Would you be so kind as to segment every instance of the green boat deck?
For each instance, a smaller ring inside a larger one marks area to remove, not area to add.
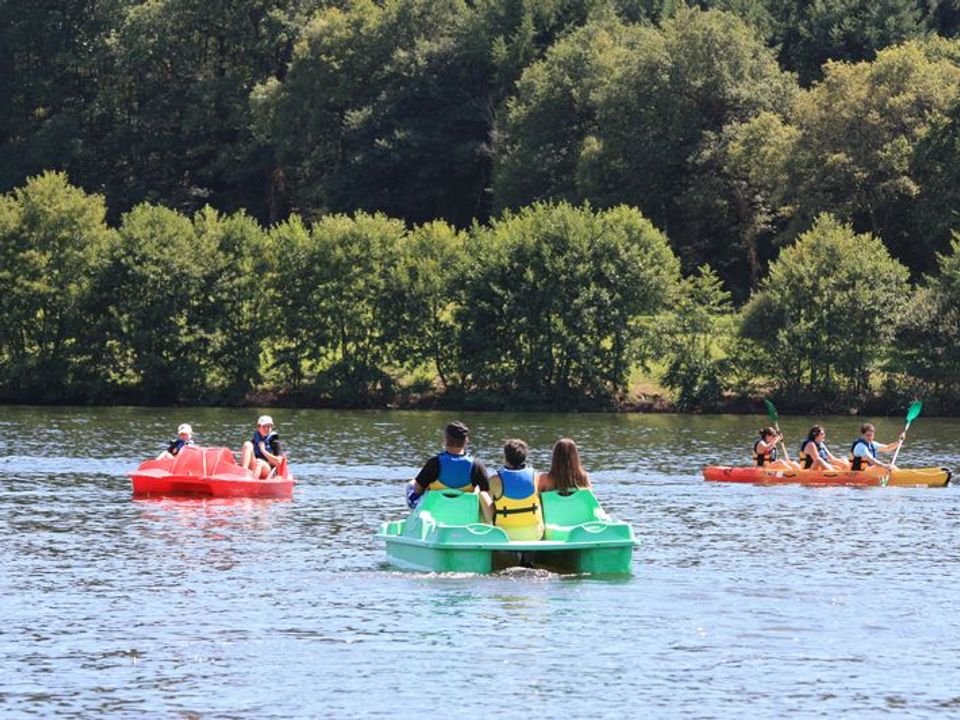
[[[564,572],[595,574],[628,574],[631,569],[633,549],[636,543],[632,527],[628,523],[611,520],[590,490],[579,490],[566,495],[555,492],[541,493],[541,498],[545,527],[544,539],[539,541],[511,541],[502,529],[482,522],[478,495],[452,491],[432,491],[425,494],[416,510],[406,519],[384,523],[376,536],[386,542],[388,558],[394,565],[433,572],[488,573],[514,565],[543,567]]]

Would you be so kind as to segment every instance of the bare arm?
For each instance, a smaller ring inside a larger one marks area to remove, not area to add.
[[[259,444],[261,453],[267,460],[270,464],[275,467],[279,464],[282,459],[282,455],[276,455],[272,454],[265,443],[261,441]]]
[[[822,469],[829,470],[833,469],[829,462],[821,457],[819,454],[819,449],[812,440],[808,440],[804,445],[803,449],[805,454],[813,458],[813,466]],[[809,453],[809,446],[813,444],[813,453]]]

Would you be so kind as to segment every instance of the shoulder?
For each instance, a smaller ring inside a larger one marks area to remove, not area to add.
[[[548,472],[538,473],[536,480],[538,492],[544,492],[552,490],[554,487],[553,479]]]

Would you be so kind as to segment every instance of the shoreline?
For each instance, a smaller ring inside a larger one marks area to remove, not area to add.
[[[328,397],[311,397],[303,393],[284,393],[273,391],[257,391],[241,399],[205,398],[173,403],[147,401],[129,396],[86,402],[81,399],[31,400],[2,398],[0,404],[14,407],[74,407],[189,408],[193,407],[286,409],[365,410],[472,412],[639,414],[714,415],[766,415],[762,397],[729,397],[718,405],[705,408],[682,409],[662,395],[654,395],[601,401],[588,399],[577,402],[513,401],[499,394],[480,394],[452,397],[439,394],[410,395],[385,401],[367,397],[351,403],[340,402]],[[782,400],[775,403],[781,416],[809,416],[813,415],[897,417],[904,413],[906,406],[883,398],[873,398],[858,409],[823,405],[795,405]],[[960,417],[960,411],[944,411],[931,404],[923,409],[926,417]]]

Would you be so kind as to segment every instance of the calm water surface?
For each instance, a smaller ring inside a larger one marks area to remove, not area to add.
[[[741,460],[763,418],[741,417],[467,414],[478,456],[493,462],[504,439],[518,434],[530,441],[537,466],[545,466],[552,443],[563,434],[577,438],[601,500],[611,513],[634,524],[641,543],[630,579],[604,580],[518,570],[495,576],[435,576],[391,570],[372,534],[380,520],[403,516],[401,485],[437,447],[447,415],[422,412],[273,411],[299,481],[293,501],[132,500],[126,472],[162,448],[179,422],[190,421],[201,444],[238,446],[251,430],[256,410],[61,409],[3,408],[0,432],[7,439],[0,474],[0,716],[229,718],[482,716],[715,718],[742,717],[955,717],[960,714],[959,507],[958,489],[758,487],[703,483],[698,473],[703,464]],[[913,428],[900,464],[960,466],[960,421],[921,418]],[[858,426],[855,418],[826,418],[832,448],[845,451]],[[786,420],[784,430],[794,446],[812,419]],[[877,422],[881,441],[896,436],[896,420]]]

